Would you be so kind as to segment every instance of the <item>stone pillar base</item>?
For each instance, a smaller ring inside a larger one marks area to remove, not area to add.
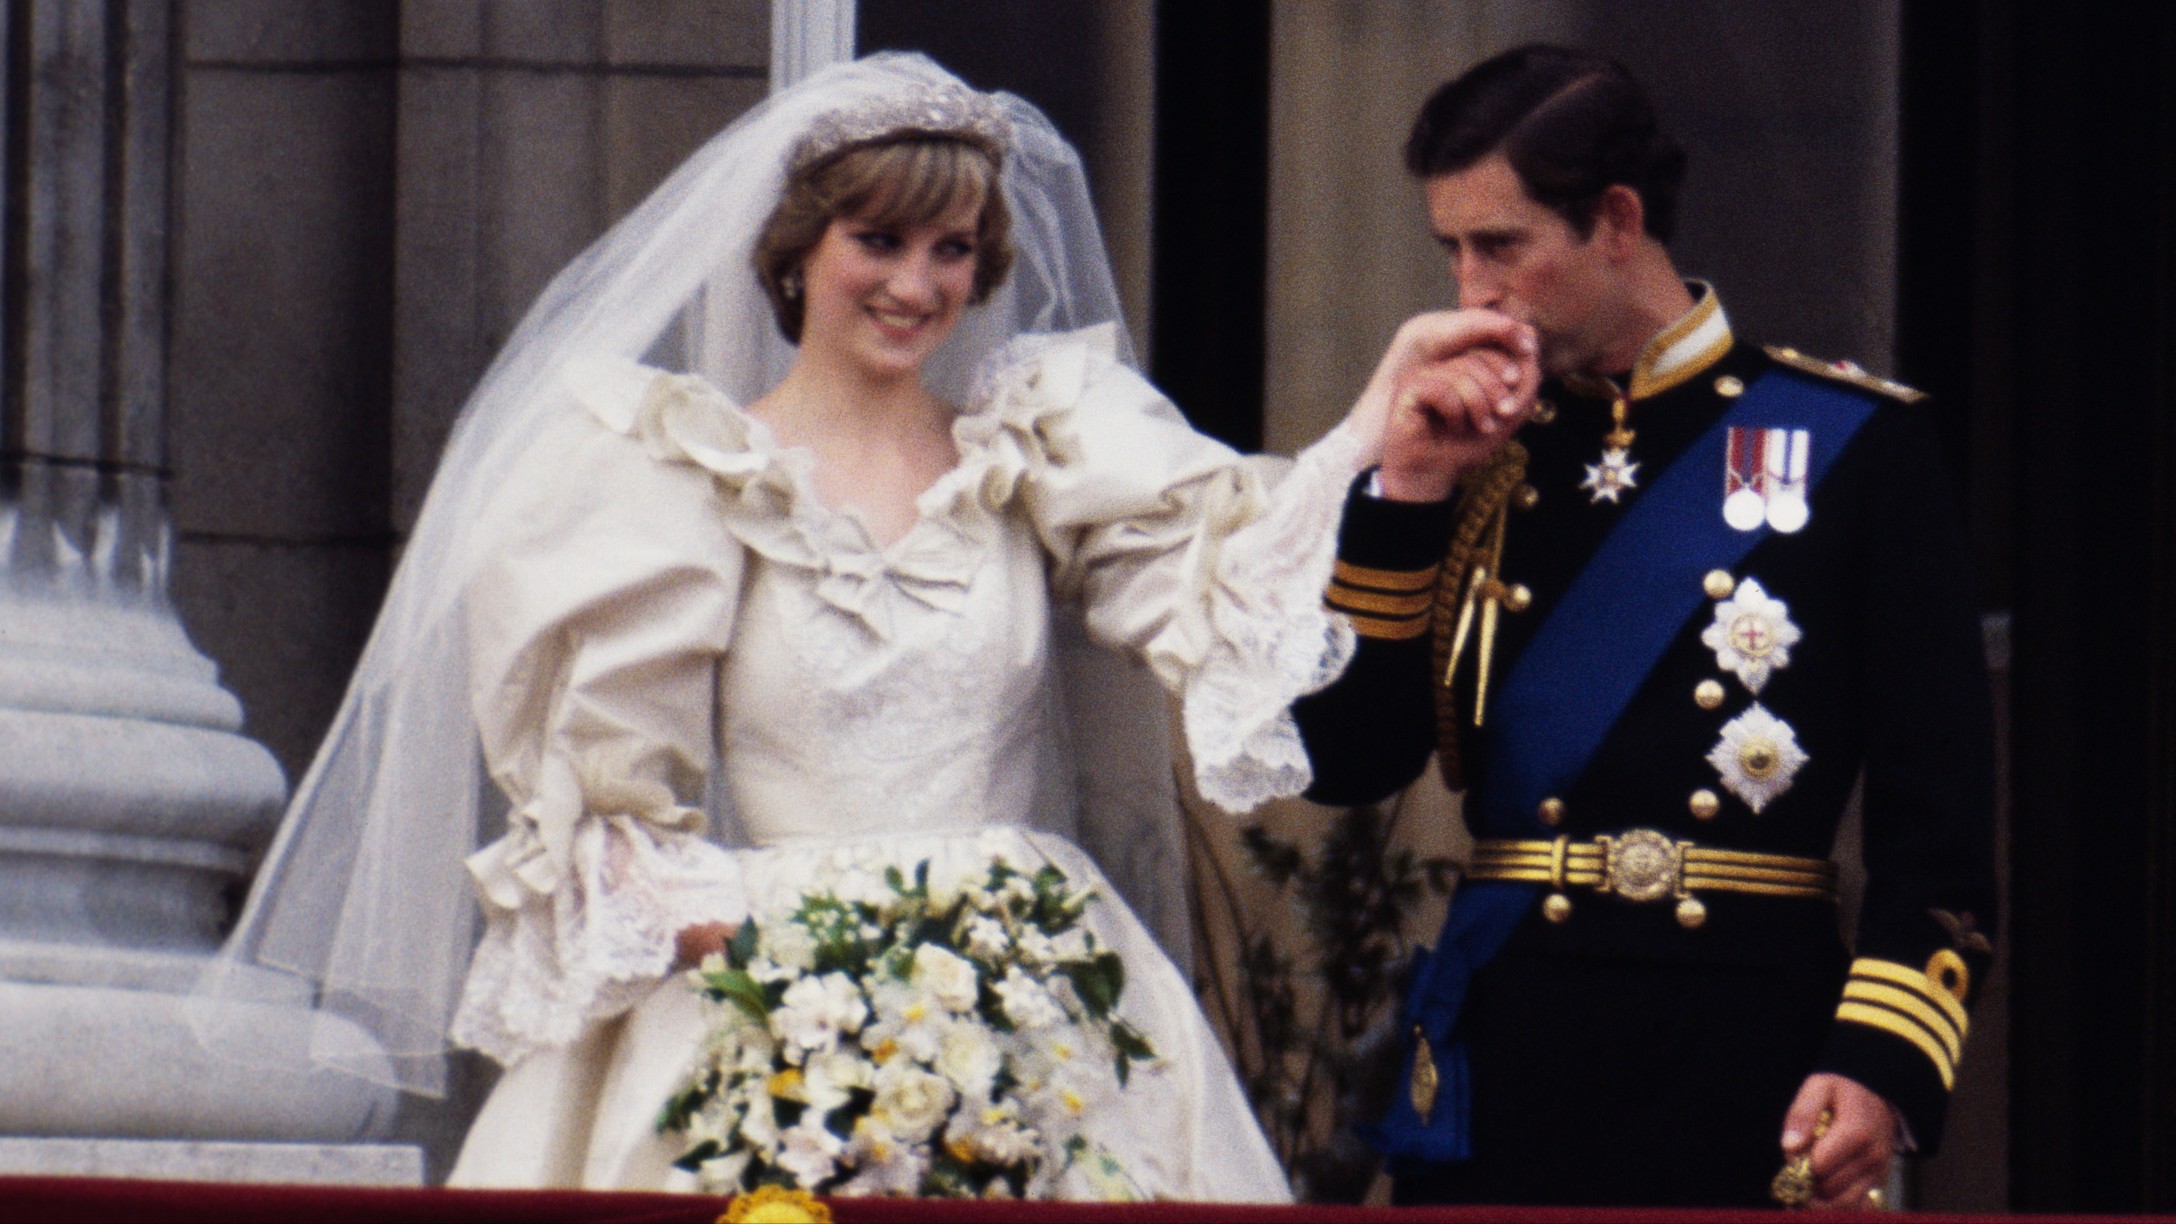
[[[306,1051],[336,1048],[358,1066],[375,1061],[384,1075],[384,1056],[367,1035],[346,1021],[285,1000],[228,1004],[219,1016],[220,1052],[205,1048],[191,1023],[190,1001],[178,994],[115,986],[0,981],[0,1134],[20,1137],[225,1140],[349,1144],[381,1137],[393,1119],[396,1093],[376,1082],[327,1070],[278,1070],[309,1065]]]
[[[91,1177],[282,1184],[418,1187],[424,1184],[423,1156],[420,1147],[386,1144],[333,1145],[97,1139],[0,1138],[0,1176]]]

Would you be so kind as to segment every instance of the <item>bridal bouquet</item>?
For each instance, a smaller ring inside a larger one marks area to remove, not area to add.
[[[1093,896],[1047,864],[1030,875],[995,857],[984,871],[932,888],[927,860],[908,878],[897,867],[823,882],[786,915],[744,924],[726,948],[689,974],[713,1014],[703,1052],[659,1119],[660,1131],[684,1133],[690,1145],[677,1162],[713,1192],[730,1193],[773,1184],[819,1193],[970,1197],[1043,1197],[1068,1167],[1078,1162],[1093,1184],[1124,1183],[1123,1171],[1080,1133],[1082,1120],[1123,1090],[1133,1066],[1156,1056],[1145,1038],[1114,1014],[1124,982],[1123,965],[1079,923]]]

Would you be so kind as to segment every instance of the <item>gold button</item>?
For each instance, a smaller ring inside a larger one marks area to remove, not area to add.
[[[1708,572],[1703,579],[1703,590],[1710,598],[1718,600],[1728,598],[1735,589],[1735,581],[1726,570],[1716,569]]]
[[[1719,812],[1719,798],[1712,790],[1700,789],[1692,793],[1688,802],[1689,810],[1694,817],[1704,821],[1713,819]]]
[[[1686,897],[1679,902],[1675,912],[1676,919],[1680,926],[1688,930],[1700,928],[1706,920],[1707,914],[1705,905],[1695,897]]]
[[[1715,380],[1714,389],[1718,395],[1728,398],[1734,398],[1742,394],[1745,388],[1744,383],[1736,377],[1731,375],[1724,375]]]
[[[1565,805],[1560,798],[1550,797],[1543,800],[1538,806],[1537,815],[1543,824],[1555,828],[1563,819]]]
[[[1555,924],[1561,924],[1570,918],[1572,907],[1570,899],[1562,893],[1551,893],[1543,900],[1542,913],[1546,920]]]
[[[1531,510],[1538,504],[1540,497],[1539,490],[1530,484],[1523,484],[1513,493],[1513,504],[1520,510]]]
[[[1515,613],[1523,612],[1532,605],[1532,590],[1523,584],[1513,584],[1505,590],[1502,600],[1503,606],[1509,611]]]
[[[1726,695],[1723,685],[1717,680],[1710,678],[1700,682],[1695,686],[1694,699],[1699,707],[1706,710],[1718,709],[1724,702]]]
[[[1536,405],[1532,418],[1536,423],[1544,425],[1552,423],[1557,417],[1557,408],[1552,402],[1545,400],[1539,400]]]

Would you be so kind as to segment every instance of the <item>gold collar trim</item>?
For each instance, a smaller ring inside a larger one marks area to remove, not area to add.
[[[1629,383],[1629,399],[1647,399],[1684,383],[1716,363],[1730,348],[1734,337],[1718,297],[1710,285],[1694,281],[1687,284],[1697,293],[1696,305],[1650,340],[1634,364]]]

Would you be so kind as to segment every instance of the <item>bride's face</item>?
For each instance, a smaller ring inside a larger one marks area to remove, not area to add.
[[[854,217],[835,217],[803,265],[805,311],[801,341],[804,352],[822,352],[848,361],[879,377],[916,373],[949,334],[972,293],[977,260],[976,239],[981,202],[966,199],[926,224],[886,225]]]

